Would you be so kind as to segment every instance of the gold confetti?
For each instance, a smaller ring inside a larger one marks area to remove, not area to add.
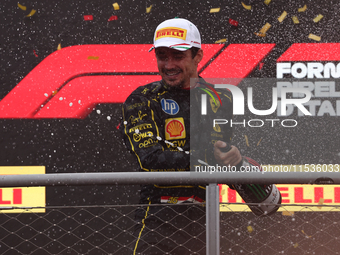
[[[117,3],[113,3],[113,6],[114,10],[119,10],[119,4]]]
[[[150,5],[150,6],[146,8],[146,13],[150,13],[152,8],[152,5]]]
[[[19,3],[18,2],[18,6],[20,9],[25,11],[27,9],[26,6],[24,6]]]
[[[269,29],[271,26],[269,23],[267,23],[261,28],[260,33],[262,34],[266,34],[266,33]]]
[[[242,5],[245,9],[250,10],[251,10],[251,5],[247,5],[242,2],[241,3]]]
[[[36,10],[32,9],[30,13],[27,15],[26,16],[26,17],[30,17],[34,15],[36,12]]]
[[[265,37],[265,34],[255,32],[254,34],[261,37]]]
[[[308,236],[304,231],[305,230],[301,230],[301,232],[307,236],[309,238],[312,236]]]
[[[258,147],[259,145],[262,140],[262,136],[257,144]]]
[[[298,246],[298,243],[296,243],[292,246],[295,248],[299,247]]]
[[[322,38],[318,36],[313,34],[309,34],[308,38],[316,41],[320,41],[321,39]]]
[[[298,12],[302,12],[306,11],[307,7],[307,5],[305,5],[301,8],[298,8]]]
[[[258,34],[256,31],[255,34],[256,35],[261,37],[265,37],[266,36],[266,32],[268,31],[271,26],[269,23],[266,23],[261,29]]]
[[[295,16],[293,16],[292,19],[294,24],[299,24],[299,21],[297,17]]]
[[[243,135],[245,136],[246,145],[249,147],[248,139],[247,135]]]
[[[222,188],[220,195],[222,196],[225,195],[225,188]]]
[[[55,96],[58,92],[59,91],[52,91],[52,96]]]
[[[57,50],[61,50],[61,44],[59,42],[57,49]]]
[[[324,202],[324,198],[320,198],[318,204],[319,205],[321,205],[316,207],[320,209],[322,208],[321,204],[322,206]]]
[[[216,43],[223,43],[227,41],[227,39],[225,38],[223,39],[221,39],[217,41],[214,42]]]
[[[285,10],[278,19],[278,20],[280,23],[286,18],[287,14],[287,13]]]
[[[294,214],[293,210],[292,212],[288,211],[283,211],[282,214],[284,216],[293,216]]]
[[[263,2],[267,5],[269,5],[271,1],[272,0],[266,0]]]
[[[211,8],[210,11],[210,13],[216,13],[220,11],[220,8]]]
[[[248,232],[251,233],[253,232],[253,228],[250,226],[248,226],[247,229]]]
[[[320,21],[323,17],[324,16],[320,14],[312,20],[316,23]]]
[[[88,58],[86,59],[91,60],[99,60],[99,56],[88,56]]]

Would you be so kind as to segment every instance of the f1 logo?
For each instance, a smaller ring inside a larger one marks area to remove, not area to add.
[[[125,44],[123,45],[79,45],[64,48],[53,53],[46,58],[38,65],[15,87],[0,102],[0,118],[73,118],[84,119],[94,108],[99,103],[123,103],[130,93],[137,87],[160,79],[154,54],[148,52],[152,44]],[[237,44],[225,46],[224,44],[203,44],[202,48],[204,52],[203,60],[198,65],[199,74],[206,78],[221,78],[226,77],[244,79],[276,45],[274,44]],[[246,55],[248,61],[243,61]]]

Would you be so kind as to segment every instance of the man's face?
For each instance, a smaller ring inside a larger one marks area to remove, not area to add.
[[[166,84],[173,87],[188,88],[190,87],[190,78],[198,78],[197,67],[203,56],[203,51],[200,49],[197,54],[193,59],[191,50],[181,51],[165,47],[160,47],[156,49],[156,56],[159,72]]]

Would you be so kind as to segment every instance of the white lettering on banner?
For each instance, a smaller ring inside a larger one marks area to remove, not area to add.
[[[286,94],[281,92],[287,89],[291,90],[295,88],[303,88],[307,90],[311,93],[312,100],[302,103],[303,106],[307,108],[311,116],[340,116],[340,100],[322,100],[317,98],[340,98],[340,91],[337,91],[337,87],[336,80],[326,80],[314,81],[317,79],[336,79],[340,78],[340,63],[335,64],[331,62],[326,63],[314,62],[309,62],[305,63],[299,62],[294,63],[288,62],[284,62],[280,63],[277,63],[277,78],[280,79],[286,78],[307,79],[314,79],[311,81],[277,81],[278,98],[279,97]],[[292,115],[296,107],[298,108],[297,110],[298,116],[302,116],[306,115],[304,109],[298,107],[291,104],[285,106],[286,102],[282,103],[283,102],[278,101],[277,114],[279,116],[287,116]],[[290,98],[300,98],[305,95],[298,92],[293,92]],[[288,98],[284,98],[285,102]]]
[[[310,81],[300,81],[292,82],[282,81],[277,83],[278,96],[285,93],[280,93],[287,88],[291,89],[298,88],[304,88],[308,90],[311,94],[312,98],[316,98],[314,100],[310,100],[302,105],[306,107],[311,114],[311,116],[319,116],[319,117],[327,115],[330,116],[340,116],[340,100],[333,101],[316,99],[317,98],[333,98],[340,97],[340,91],[336,91],[336,86],[335,81],[318,81],[314,82]],[[282,105],[278,99],[277,116],[287,116],[291,115],[294,111],[294,105],[286,105],[286,109],[285,114],[281,111]],[[292,93],[292,97],[300,97],[304,95],[300,93]],[[305,114],[298,108],[298,116],[302,116]]]
[[[284,75],[291,75],[295,78],[301,79],[304,78],[314,79],[315,78],[319,79],[324,78],[340,78],[340,62],[335,67],[335,64],[330,62],[325,64],[320,63],[316,62],[303,63],[299,62],[293,64],[289,62],[282,63],[277,63],[277,78],[280,79],[284,78]]]
[[[293,88],[303,88],[309,91],[310,92],[312,97],[340,97],[340,92],[335,90],[335,82],[333,81],[321,81],[317,82],[307,81],[302,81],[290,82],[284,81],[286,82],[277,82],[278,97],[281,97],[282,93],[282,89],[288,88],[292,89]],[[294,92],[292,97],[300,97],[304,95],[298,92]],[[313,93],[314,90],[314,95]]]

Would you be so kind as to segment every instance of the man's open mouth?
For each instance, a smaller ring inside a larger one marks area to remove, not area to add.
[[[179,74],[182,72],[179,70],[175,71],[167,71],[164,73],[168,76],[174,76]]]

